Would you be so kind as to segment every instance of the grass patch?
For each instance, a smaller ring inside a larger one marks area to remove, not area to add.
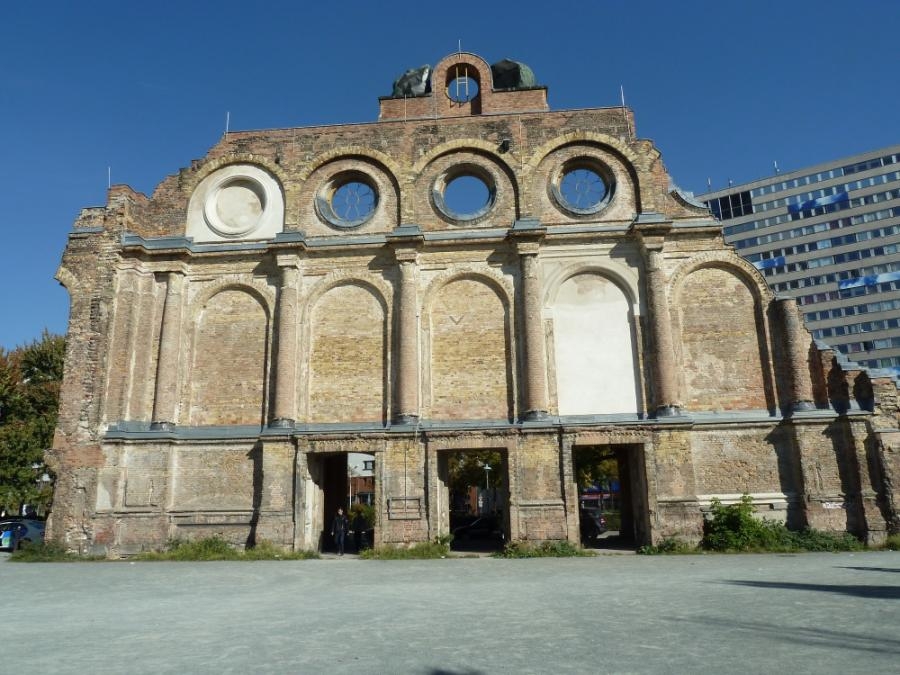
[[[11,553],[8,561],[15,562],[74,562],[97,561],[105,560],[104,556],[86,556],[69,552],[62,546],[54,542],[45,542],[39,543],[25,542],[19,549]]]
[[[410,547],[382,546],[363,550],[359,555],[360,559],[375,560],[399,560],[422,559],[434,559],[447,558],[450,554],[450,546],[451,536],[442,536],[430,542],[423,542],[417,543]]]
[[[255,547],[244,550],[236,549],[219,537],[211,537],[203,539],[187,541],[183,540],[171,540],[166,550],[161,552],[146,552],[137,555],[130,559],[141,561],[244,561],[267,560],[299,560],[320,558],[317,553],[308,551],[285,551],[266,541],[260,541]]]
[[[698,548],[682,540],[675,538],[665,538],[656,545],[645,545],[638,548],[636,552],[641,555],[661,555],[684,554],[692,554],[700,552]]]
[[[900,551],[900,534],[892,534],[887,537],[882,547],[887,550]]]
[[[511,541],[502,550],[495,553],[491,557],[511,559],[558,557],[592,557],[594,553],[580,548],[567,541],[549,541],[539,544],[535,544],[525,541]]]

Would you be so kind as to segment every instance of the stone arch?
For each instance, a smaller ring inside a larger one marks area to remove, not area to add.
[[[381,152],[361,146],[343,146],[316,156],[297,176],[297,183],[292,193],[290,209],[297,223],[317,223],[322,221],[314,208],[317,197],[322,185],[341,173],[355,172],[365,174],[379,193],[379,205],[385,202],[386,210],[363,225],[361,230],[389,230],[399,225],[402,219],[403,209],[402,198],[403,194],[402,183],[405,179],[403,169],[395,160]]]
[[[637,167],[648,160],[654,160],[659,157],[659,152],[654,148],[649,158],[642,159],[631,150],[629,146],[616,137],[601,133],[581,130],[567,132],[560,136],[549,140],[536,148],[523,166],[523,174],[530,175],[534,173],[538,167],[550,154],[567,146],[582,144],[595,147],[611,154],[619,160],[631,179],[636,213],[642,213],[641,186]]]
[[[423,367],[426,416],[436,419],[513,419],[515,414],[515,395],[513,327],[511,292],[503,282],[485,271],[469,269],[441,275],[430,284],[423,301],[424,314],[422,326],[424,352]]]
[[[198,296],[191,313],[193,328],[190,368],[185,390],[189,391],[188,420],[191,425],[261,425],[265,419],[266,396],[270,342],[270,308],[265,294],[250,285],[231,280],[220,282]]]
[[[389,175],[399,190],[400,177],[404,175],[404,170],[397,161],[388,155],[375,149],[364,146],[350,145],[337,147],[322,153],[312,158],[297,175],[298,181],[305,181],[313,173],[324,165],[337,159],[350,158],[360,158],[371,162],[377,165]]]
[[[273,289],[264,282],[256,279],[248,279],[239,275],[227,275],[202,286],[195,283],[191,283],[191,288],[198,287],[196,294],[191,300],[191,319],[196,324],[197,314],[213,297],[224,290],[241,290],[255,297],[261,304],[266,314],[266,321],[270,320],[274,310],[275,298]]]
[[[418,199],[404,214],[429,229],[428,222],[443,219],[433,202],[432,191],[436,184],[462,167],[471,166],[471,173],[463,168],[463,173],[474,175],[492,185],[487,185],[494,190],[494,205],[484,216],[470,222],[449,221],[455,225],[470,226],[485,220],[501,220],[505,228],[521,214],[521,188],[518,177],[509,163],[496,152],[496,146],[479,139],[458,139],[443,143],[430,151],[414,165],[409,186]]]
[[[460,151],[476,151],[484,155],[501,167],[507,175],[513,177],[515,172],[509,163],[497,153],[497,144],[488,142],[478,138],[463,138],[443,142],[432,148],[412,166],[411,174],[417,175],[438,158],[444,155]],[[514,153],[508,153],[514,157]]]
[[[588,263],[577,262],[566,265],[554,271],[545,281],[544,296],[543,302],[545,306],[551,305],[558,293],[560,288],[567,280],[576,275],[583,274],[595,274],[607,277],[620,288],[634,308],[635,314],[639,316],[644,313],[644,298],[640,291],[640,280],[637,269],[618,264],[611,260],[599,260]]]
[[[670,298],[677,300],[682,282],[686,276],[700,268],[714,266],[728,270],[741,277],[752,290],[756,302],[760,305],[765,305],[773,299],[774,295],[761,274],[755,267],[732,251],[725,250],[705,252],[692,257],[680,264],[670,276],[668,286]]]
[[[571,266],[555,280],[547,297],[552,313],[551,347],[554,358],[553,380],[559,415],[582,415],[640,413],[642,407],[639,335],[637,328],[635,293],[636,289],[625,283],[621,275],[611,274],[609,269],[595,265]]]
[[[247,164],[256,166],[270,173],[277,181],[282,193],[282,199],[285,195],[285,187],[290,179],[283,167],[268,156],[242,152],[235,152],[228,155],[207,160],[192,167],[189,180],[185,184],[185,188],[188,193],[192,193],[203,180],[217,171],[231,165]]]
[[[676,361],[679,365],[681,397],[687,409],[699,411],[737,410],[774,410],[774,379],[772,370],[768,320],[761,300],[769,294],[757,284],[757,274],[730,260],[709,256],[699,257],[680,266],[671,282],[670,308],[674,326]]]

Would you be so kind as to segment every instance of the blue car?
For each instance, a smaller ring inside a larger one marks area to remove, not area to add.
[[[20,520],[9,520],[0,522],[0,550],[13,551],[18,550],[24,543],[41,543],[44,539],[45,523],[42,521],[27,519]]]

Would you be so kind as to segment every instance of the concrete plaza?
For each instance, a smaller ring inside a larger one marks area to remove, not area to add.
[[[19,673],[415,673],[434,675],[489,673],[894,673],[900,671],[900,552],[845,554],[680,556],[674,557],[604,556],[586,559],[501,560],[485,558],[426,561],[362,561],[352,558],[288,562],[14,564],[0,558],[0,570],[5,606],[3,671]]]

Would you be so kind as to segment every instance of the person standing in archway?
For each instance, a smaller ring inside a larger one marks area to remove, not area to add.
[[[349,527],[349,522],[342,508],[339,507],[333,521],[331,531],[331,535],[334,541],[338,551],[338,555],[343,555],[345,543],[346,534]]]

